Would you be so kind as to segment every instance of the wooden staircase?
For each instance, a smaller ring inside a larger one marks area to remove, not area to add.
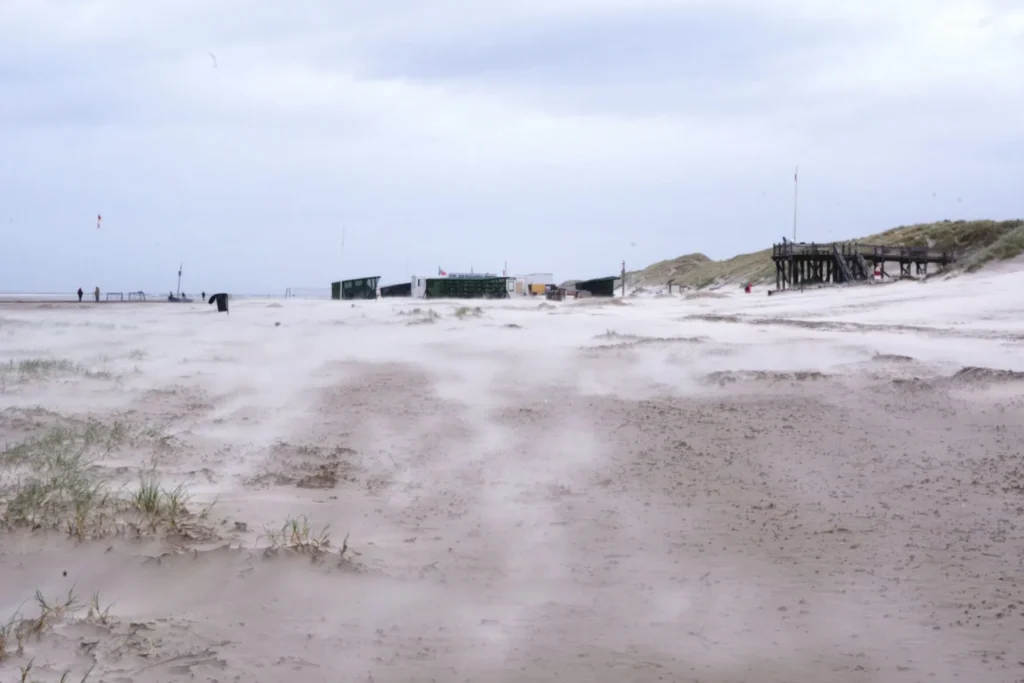
[[[840,250],[838,244],[833,244],[833,256],[840,275],[839,281],[843,283],[852,282],[854,279],[853,274],[847,261],[844,254]]]

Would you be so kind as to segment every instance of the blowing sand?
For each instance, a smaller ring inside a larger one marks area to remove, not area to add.
[[[765,297],[764,292],[710,299],[632,299],[625,305],[493,301],[464,309],[458,302],[238,301],[226,317],[203,305],[128,307],[85,305],[0,307],[0,424],[4,530],[0,532],[0,680],[41,680],[136,681],[682,681],[721,682],[1024,681],[1024,463],[1023,273],[998,275]]]

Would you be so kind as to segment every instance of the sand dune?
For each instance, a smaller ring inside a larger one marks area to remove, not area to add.
[[[0,419],[3,531],[0,558],[0,680],[16,680],[31,661],[29,679],[128,681],[684,681],[721,682],[1010,681],[1024,678],[1024,588],[1022,578],[1024,496],[1021,290],[1024,274],[1008,272],[959,279],[772,296],[737,292],[719,299],[636,298],[615,306],[584,302],[487,302],[462,311],[459,302],[238,301],[227,317],[204,305],[0,307]]]

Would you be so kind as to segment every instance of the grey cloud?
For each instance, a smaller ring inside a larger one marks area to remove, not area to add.
[[[483,35],[451,35],[410,42],[364,46],[362,54],[356,41],[356,53],[364,59],[364,73],[369,77],[400,77],[429,80],[476,80],[488,85],[526,83],[534,87],[678,83],[731,86],[738,82],[755,82],[799,67],[801,53],[851,39],[833,27],[799,22],[766,10],[727,4],[715,5],[698,3],[602,13],[590,16],[520,22]]]

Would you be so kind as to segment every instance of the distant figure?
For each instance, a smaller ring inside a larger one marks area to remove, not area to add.
[[[84,292],[83,291],[81,287],[79,287],[77,291],[78,301],[82,302]]]
[[[206,299],[206,295],[204,290],[201,294],[201,300],[205,300]]]
[[[229,313],[228,300],[228,293],[215,293],[209,299],[208,304],[212,304],[216,301],[218,312],[222,312]]]
[[[745,293],[750,294],[752,290],[752,287],[750,283],[747,283],[745,289]]]
[[[100,290],[98,286],[96,286],[94,290],[94,297],[96,302],[99,302],[100,298]]]

